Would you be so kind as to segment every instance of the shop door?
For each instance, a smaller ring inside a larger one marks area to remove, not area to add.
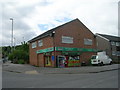
[[[57,63],[58,61],[58,67],[65,67],[65,59],[66,61],[65,56],[58,56]]]
[[[51,56],[45,56],[45,67],[50,66],[51,66]]]

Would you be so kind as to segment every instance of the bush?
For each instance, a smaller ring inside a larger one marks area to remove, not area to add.
[[[14,52],[13,50],[13,54],[12,52],[8,57],[8,59],[12,61],[12,62],[17,64],[17,63],[21,62],[20,63],[24,61],[24,63],[29,63],[29,54],[26,52],[22,50],[15,50]]]
[[[8,59],[9,60],[13,61],[14,57],[13,53],[11,54],[9,54]]]
[[[25,64],[25,61],[21,59],[22,60],[18,60],[18,64]]]
[[[8,59],[12,61],[12,62],[17,64],[18,62],[20,64],[29,63],[29,48],[28,44],[24,42],[25,43],[21,43],[23,44],[18,47],[16,47],[16,48],[10,55],[9,53]]]

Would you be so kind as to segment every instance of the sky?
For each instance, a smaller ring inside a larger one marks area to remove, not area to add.
[[[75,19],[77,18],[87,27],[95,34],[95,33],[106,34],[111,35],[118,36],[118,1],[120,0],[1,0],[0,3],[0,13],[0,24],[1,22],[0,29],[1,29],[0,32],[1,36],[0,41],[0,46],[6,46],[11,45],[11,34],[12,22],[9,18],[13,18],[14,45],[18,45],[22,43],[20,42],[27,41],[46,31],[58,26]]]

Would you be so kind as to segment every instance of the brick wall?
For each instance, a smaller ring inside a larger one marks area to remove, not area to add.
[[[42,57],[44,56],[40,54],[41,55],[37,55],[36,51],[39,50],[51,47],[53,47],[53,38],[49,36],[50,37],[46,37],[41,39],[40,40],[43,40],[43,46],[39,47],[41,46],[38,46],[38,41],[40,41],[38,40],[34,42],[36,42],[37,43],[37,47],[36,48],[32,48],[32,44],[31,42],[29,46],[30,54],[29,52],[30,56],[30,64],[32,65],[39,65],[37,64],[39,61],[39,63],[43,63],[43,58]],[[40,66],[44,66],[41,64],[39,64]],[[41,57],[42,59],[40,59]],[[38,58],[39,58],[39,59],[38,60]]]
[[[96,40],[93,33],[87,29],[84,25],[77,20],[75,21],[70,23],[62,26],[62,27],[57,28],[57,31],[56,29],[54,38],[55,44],[55,46],[58,47],[65,47],[80,48],[96,48]],[[38,40],[36,41],[37,43],[37,48],[33,49],[31,47],[31,42],[30,45],[30,64],[34,65],[38,65],[37,62],[38,64],[39,62],[39,66],[43,66],[44,61],[43,54],[41,54],[37,55],[36,52],[38,50],[47,48],[52,47],[53,47],[53,37],[47,36],[49,37],[42,38],[43,42],[43,46],[41,47],[38,46]],[[75,43],[72,44],[68,44],[62,43],[62,36],[69,36],[74,38],[73,42]],[[91,53],[90,52],[86,53],[83,53],[81,57],[81,61],[83,60],[87,60],[95,53]],[[93,43],[93,45],[84,45],[84,38],[88,39],[92,39]],[[52,65],[53,67],[56,62],[53,62],[52,60]],[[60,54],[60,52],[58,53],[57,51],[56,55]],[[54,55],[53,52],[52,54]]]
[[[80,57],[80,62],[81,64],[84,60],[85,61],[87,65],[88,64],[90,63],[90,59],[92,55],[96,55],[96,53],[90,52],[85,52],[81,54]]]
[[[65,25],[57,30],[55,32],[55,45],[61,47],[69,47],[84,48],[96,48],[96,40],[94,36],[88,29],[83,26],[81,26],[81,24],[77,21],[75,22],[73,22],[69,24]],[[74,43],[73,44],[69,44],[61,43],[62,41],[62,36],[69,36],[74,38],[73,42],[74,40]],[[92,46],[88,45],[84,45],[84,38],[92,39],[93,41],[93,45]]]

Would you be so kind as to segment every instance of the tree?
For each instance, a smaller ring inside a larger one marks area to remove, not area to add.
[[[5,46],[3,47],[2,48],[2,58],[4,58],[8,57],[8,56],[11,52],[11,47],[9,46]]]
[[[25,42],[21,43],[22,45],[16,47],[16,49],[9,55],[9,59],[14,63],[22,63],[20,62],[25,63],[29,63],[29,45]]]

